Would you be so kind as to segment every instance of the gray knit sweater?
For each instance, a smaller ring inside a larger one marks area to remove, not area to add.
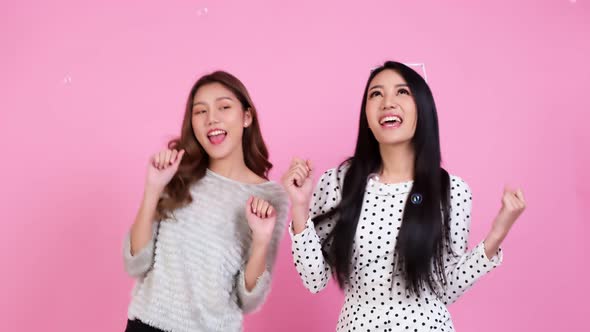
[[[137,278],[128,312],[128,319],[138,319],[151,326],[170,332],[197,331],[242,331],[243,313],[252,312],[261,306],[270,290],[271,274],[279,243],[284,230],[288,209],[288,198],[281,186],[271,181],[259,185],[239,183],[208,170],[206,175],[191,187],[192,203],[175,211],[170,219],[154,223],[152,240],[143,250],[131,256],[129,234],[124,243],[124,258],[125,268],[129,275]],[[257,281],[256,285],[250,293],[245,289],[244,271],[249,255],[251,240],[251,233],[245,215],[245,204],[251,195],[268,200],[278,212],[277,220],[267,260],[267,269]]]

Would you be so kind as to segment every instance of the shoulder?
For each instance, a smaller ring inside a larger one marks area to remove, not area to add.
[[[450,187],[451,195],[456,194],[466,194],[470,196],[471,196],[471,189],[467,182],[462,178],[456,175],[449,175],[450,181]]]
[[[472,194],[471,189],[467,182],[462,178],[458,176],[454,175],[450,175],[450,208],[453,210],[466,210],[464,209],[470,210],[472,203]]]
[[[286,207],[289,203],[289,198],[287,194],[282,185],[274,181],[269,181],[261,185],[259,189],[261,190],[263,195],[268,201],[273,203],[277,208],[282,207]]]
[[[325,171],[321,176],[319,180],[319,185],[324,186],[334,187],[338,187],[342,185],[344,180],[345,175],[349,168],[349,164],[345,163],[337,167],[331,168]]]

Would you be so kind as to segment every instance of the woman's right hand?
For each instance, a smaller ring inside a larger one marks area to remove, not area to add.
[[[310,202],[313,191],[313,184],[312,173],[313,169],[311,161],[298,158],[293,158],[289,170],[282,176],[282,183],[291,201],[293,210],[297,210],[308,211]]]
[[[171,180],[176,173],[185,152],[185,150],[178,151],[174,149],[164,149],[152,156],[149,163],[148,167],[146,183],[146,187],[161,192]]]
[[[149,158],[144,196],[130,233],[130,254],[135,255],[148,245],[154,236],[152,223],[155,219],[159,199],[166,186],[171,180],[178,169],[180,163],[185,152],[184,150],[176,151],[178,150],[164,149]]]

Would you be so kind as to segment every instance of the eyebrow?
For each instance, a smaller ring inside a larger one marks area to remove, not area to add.
[[[370,88],[369,87],[369,91],[370,91],[377,88],[384,88],[383,85],[376,85],[374,86]],[[395,85],[396,88],[403,87],[409,87],[408,84],[399,84]]]
[[[224,96],[225,97],[220,97],[215,100],[216,101],[224,100],[228,100],[232,101],[234,100],[230,97]],[[206,103],[202,102],[195,102],[197,103],[193,103],[193,107],[200,104],[201,105],[206,105]]]

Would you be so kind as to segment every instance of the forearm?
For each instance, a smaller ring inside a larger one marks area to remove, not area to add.
[[[294,234],[298,234],[304,231],[306,227],[307,220],[309,219],[309,213],[308,206],[301,205],[299,206],[293,206],[291,209],[291,215],[293,219],[292,225]]]
[[[134,222],[131,228],[130,236],[131,248],[131,254],[134,255],[143,249],[151,241],[153,234],[152,225],[155,215],[157,206],[161,192],[159,189],[151,188],[146,188],[142,201]]]
[[[258,279],[265,271],[267,267],[267,258],[269,247],[269,241],[253,241],[252,246],[251,252],[247,263],[245,268],[244,275],[246,290],[250,292],[256,285]]]
[[[508,234],[513,223],[509,221],[511,216],[506,216],[506,214],[501,212],[497,216],[492,224],[493,225],[491,229],[486,237],[484,241],[485,253],[488,259],[491,259],[496,253],[499,249],[502,243]]]

